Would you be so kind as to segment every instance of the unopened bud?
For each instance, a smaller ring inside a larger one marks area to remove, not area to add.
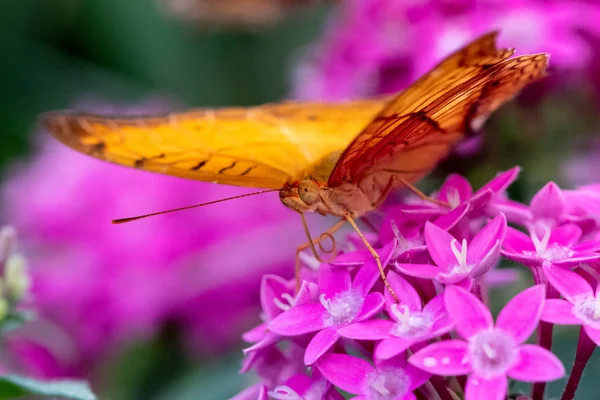
[[[27,270],[27,263],[25,257],[19,254],[13,254],[6,262],[4,274],[4,278],[6,293],[7,297],[14,301],[19,301],[26,295],[30,288],[31,282]]]
[[[9,311],[9,305],[8,301],[4,298],[0,298],[0,321],[4,320],[4,318],[8,315]]]
[[[0,228],[0,264],[4,263],[14,251],[16,246],[16,230],[11,226],[4,226]]]

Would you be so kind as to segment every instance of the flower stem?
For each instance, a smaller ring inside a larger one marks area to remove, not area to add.
[[[532,271],[533,278],[536,285],[541,284],[546,284],[546,281],[545,276],[543,272],[543,268],[541,267],[532,267],[531,271]]]
[[[582,325],[580,332],[579,339],[574,364],[566,386],[562,396],[560,400],[570,400],[574,399],[583,371],[596,348],[596,344],[589,338]]]
[[[453,400],[453,398],[448,390],[446,380],[440,376],[433,375],[430,379],[430,380],[432,384],[439,396],[441,400]]]
[[[546,322],[540,321],[538,328],[538,344],[549,351],[551,352],[553,336],[553,324]],[[546,382],[537,382],[533,384],[532,391],[532,400],[543,400],[546,386]],[[549,285],[547,285],[546,298],[549,299],[557,298],[558,294],[556,290]],[[540,268],[536,271],[540,274],[536,277],[536,281],[544,282],[545,280],[542,269]]]
[[[481,287],[481,280],[477,278],[475,279],[474,279],[472,284],[473,286],[472,292],[479,300],[483,302]]]
[[[473,293],[487,306],[489,306],[488,289],[482,277],[478,277],[473,280]]]
[[[552,336],[553,324],[545,322],[540,322],[538,330],[538,344],[542,347],[546,349],[551,350],[552,344]],[[533,384],[532,393],[532,400],[543,400],[546,384],[546,382],[537,382]]]

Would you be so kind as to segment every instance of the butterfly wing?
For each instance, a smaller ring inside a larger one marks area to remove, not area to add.
[[[454,144],[474,128],[479,127],[491,112],[518,93],[523,87],[543,76],[547,66],[548,57],[545,53],[508,59],[513,50],[496,49],[494,44],[495,32],[484,36],[452,55],[389,103],[346,149],[328,179],[329,186],[336,186],[346,182],[359,183],[369,176],[378,182],[367,181],[366,185],[386,186],[392,175],[413,182],[421,178],[434,168],[438,161],[449,153]]]
[[[53,112],[44,114],[41,118],[42,123],[59,141],[76,150],[102,160],[150,171],[187,178],[224,184],[262,188],[279,188],[299,171],[305,169],[329,153],[343,150],[350,142],[386,104],[388,96],[371,99],[339,103],[311,103],[291,102],[246,108],[207,109],[149,117],[111,117],[69,112]]]

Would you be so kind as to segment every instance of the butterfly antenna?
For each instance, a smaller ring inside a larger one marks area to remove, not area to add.
[[[230,197],[221,199],[204,203],[188,206],[157,212],[147,214],[133,217],[112,220],[111,222],[114,224],[120,224],[134,221],[150,217],[169,213],[191,209],[214,204],[235,199],[257,195],[272,192],[279,191],[279,189],[271,189]]]

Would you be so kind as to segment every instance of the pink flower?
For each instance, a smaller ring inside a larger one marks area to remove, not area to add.
[[[295,306],[275,317],[268,325],[271,331],[282,336],[297,336],[317,332],[307,345],[304,361],[306,365],[312,365],[342,337],[341,328],[350,324],[366,320],[377,314],[383,309],[385,301],[383,295],[377,292],[369,292],[379,276],[374,260],[370,260],[359,270],[353,280],[348,269],[344,268],[321,266],[319,282],[320,294],[319,301]],[[380,251],[383,265],[387,265],[395,247],[395,242]]]
[[[317,367],[322,374],[336,386],[345,391],[357,395],[354,400],[369,400],[373,399],[384,400],[412,400],[416,398],[412,391],[419,387],[429,379],[430,375],[410,365],[406,365],[404,357],[398,357],[384,361],[375,361],[375,367],[366,361],[346,354],[325,354],[317,363]]]
[[[4,263],[8,260],[9,256],[15,252],[16,248],[16,244],[17,236],[16,232],[14,228],[10,226],[0,226],[0,264],[2,271],[0,272],[4,272]]]
[[[546,227],[531,230],[529,236],[513,228],[508,227],[501,254],[505,257],[531,267],[541,267],[545,262],[566,267],[573,267],[579,264],[600,260],[600,254],[596,253],[598,243],[594,241],[578,243],[582,233],[580,228],[574,224],[566,224],[552,230]],[[540,230],[544,235],[539,235]]]
[[[380,241],[386,242],[392,239],[398,240],[398,246],[393,258],[397,260],[405,260],[408,262],[415,262],[428,254],[423,237],[423,230],[426,222],[430,221],[442,229],[447,230],[454,228],[459,222],[465,218],[469,211],[471,205],[464,203],[452,209],[442,208],[438,209],[431,207],[414,204],[391,207],[384,220],[380,234]]]
[[[323,378],[319,371],[315,370],[310,378],[303,374],[296,375],[292,377],[283,385],[279,385],[269,392],[269,396],[275,400],[344,400],[344,397],[335,390],[330,382]]]
[[[445,376],[450,376],[470,374],[466,385],[465,400],[494,399],[501,400],[507,396],[507,377],[528,382],[543,382],[557,379],[565,375],[564,367],[558,358],[549,351],[537,345],[523,344],[536,328],[544,305],[545,289],[543,285],[537,285],[525,290],[509,301],[500,313],[495,326],[490,311],[474,295],[459,287],[453,286],[447,287],[445,293],[446,308],[455,325],[456,331],[464,340],[449,340],[432,344],[414,354],[409,360],[410,363],[430,373]]]
[[[576,273],[567,269],[554,266],[545,269],[545,275],[550,283],[565,299],[550,299],[546,300],[541,317],[541,320],[556,324],[582,325],[587,335],[598,345],[600,345],[600,285],[595,289],[582,277]]]
[[[428,302],[424,307],[418,293],[408,282],[395,272],[390,272],[387,277],[392,288],[399,298],[398,304],[388,291],[385,292],[387,313],[392,320],[375,319],[364,322],[360,322],[349,325],[340,329],[340,333],[345,337],[358,340],[382,340],[376,346],[374,355],[375,359],[386,360],[401,354],[414,344],[422,342],[449,332],[453,328],[453,323],[448,316],[444,307],[443,294],[438,295]]]
[[[275,346],[268,346],[248,353],[240,373],[247,373],[251,370],[256,373],[266,388],[270,390],[275,388],[280,385],[284,384],[287,380],[296,375],[305,373],[306,369],[303,362],[303,358],[304,348],[293,342],[284,349],[280,349]]]
[[[498,210],[494,210],[491,214],[486,212],[489,207],[489,202],[505,195],[506,190],[517,178],[520,171],[519,166],[499,173],[491,180],[475,192],[469,182],[463,176],[456,174],[450,174],[443,183],[438,193],[431,196],[448,204],[452,210],[464,204],[468,204],[468,214],[469,218],[477,218],[486,215],[493,216],[498,214]],[[421,201],[420,205],[423,212],[428,212],[430,214],[436,211],[440,213],[445,213],[446,208],[427,201]],[[417,210],[407,210],[406,213],[414,217],[419,214]]]
[[[304,281],[297,294],[293,295],[295,288],[295,280],[287,281],[275,275],[265,275],[261,285],[261,295],[262,315],[263,323],[254,328],[243,335],[244,340],[255,344],[244,350],[245,357],[241,372],[247,372],[252,368],[257,359],[254,355],[261,350],[274,345],[283,338],[269,329],[269,325],[272,320],[285,311],[289,310],[293,307],[302,305],[314,301],[318,294],[318,288],[316,284]]]
[[[591,184],[578,187],[576,190],[567,190],[563,191],[566,202],[567,211],[571,220],[579,225],[584,231],[584,233],[595,233],[600,226],[600,184]]]
[[[499,259],[500,247],[506,233],[506,220],[503,214],[499,214],[474,236],[472,241],[468,245],[466,238],[460,243],[450,234],[431,223],[427,223],[425,229],[425,240],[431,257],[435,264],[408,264],[400,263],[395,266],[398,270],[408,275],[428,279],[435,279],[442,283],[448,284],[457,283],[469,278],[476,278],[484,274],[492,268]]]
[[[500,7],[497,2],[482,0],[456,2],[429,0],[414,2],[395,0],[350,0],[343,3],[322,38],[312,49],[306,60],[297,70],[295,96],[302,99],[344,99],[379,93],[392,93],[404,88],[434,65],[444,56],[491,29],[497,29],[501,32],[499,44],[517,48],[519,52],[528,53],[545,51],[552,54],[553,65],[560,70],[585,69],[594,65],[594,39],[600,37],[600,30],[596,22],[600,19],[600,8],[596,2],[561,0],[549,2],[541,0],[522,0],[505,3]]]
[[[531,229],[536,227],[536,232],[544,232],[544,228],[553,229],[568,221],[565,197],[560,187],[553,182],[549,182],[536,193],[531,200],[528,208],[519,203],[512,201],[498,202],[496,208],[506,214],[509,221],[523,225]]]

